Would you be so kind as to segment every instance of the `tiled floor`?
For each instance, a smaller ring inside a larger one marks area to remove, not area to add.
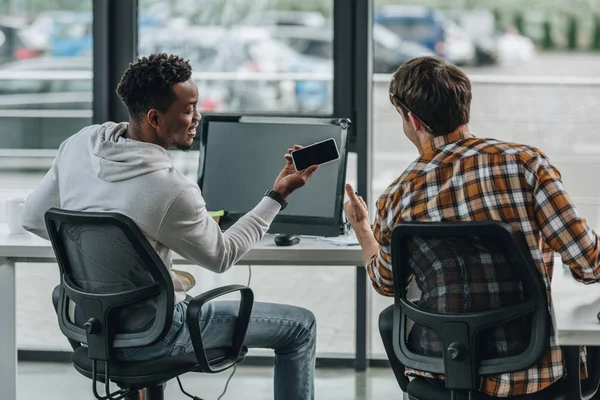
[[[20,362],[19,367],[17,400],[35,400],[39,399],[50,400],[94,400],[91,388],[91,381],[77,373],[70,364],[32,363]],[[365,373],[356,374],[352,369],[317,369],[316,384],[316,399],[338,400],[402,399],[403,395],[396,383],[390,370],[383,368],[373,368]],[[232,399],[254,400],[273,399],[272,368],[260,367],[240,367],[231,382],[223,400]],[[188,374],[181,379],[186,391],[207,400],[216,400],[223,390],[229,371],[216,375]],[[172,381],[167,386],[165,398],[169,400],[180,400],[189,399],[181,393],[176,381]]]

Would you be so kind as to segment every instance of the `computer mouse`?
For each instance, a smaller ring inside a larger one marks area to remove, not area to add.
[[[279,235],[275,236],[274,241],[277,246],[292,246],[297,244],[300,242],[300,238],[296,236],[288,235]]]

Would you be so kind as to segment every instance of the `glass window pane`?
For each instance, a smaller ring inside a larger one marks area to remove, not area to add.
[[[536,147],[548,155],[561,173],[565,186],[579,213],[595,229],[600,229],[600,191],[590,184],[600,172],[600,147],[594,128],[599,121],[595,111],[600,101],[598,74],[600,70],[600,56],[596,50],[600,47],[600,23],[595,17],[592,3],[573,6],[570,14],[564,14],[558,5],[543,3],[511,7],[497,2],[492,5],[484,1],[448,2],[437,0],[425,2],[374,0],[374,37],[373,114],[374,144],[372,184],[374,201],[418,156],[418,152],[403,132],[403,121],[389,101],[388,90],[391,75],[384,68],[375,33],[380,25],[398,35],[397,40],[419,46],[462,68],[471,79],[473,97],[469,128],[476,136],[516,142]],[[371,354],[376,357],[385,357],[375,320],[382,309],[393,302],[372,292]]]
[[[198,2],[179,0],[168,2],[162,1],[140,0],[140,19],[147,15],[163,16],[155,26],[139,26],[138,55],[143,56],[158,52],[174,53],[190,60],[201,99],[198,107],[204,112],[278,114],[332,114],[333,31],[331,21],[333,0],[325,0],[302,7],[285,0],[256,2],[250,0]],[[309,266],[311,267],[253,266],[252,288],[258,301],[263,301],[290,304],[307,308],[318,317],[318,354],[351,357],[354,352],[354,307],[355,268]],[[195,290],[200,292],[231,282],[246,282],[247,270],[243,267],[235,267],[228,274],[218,276],[198,268],[189,268],[201,283]],[[182,152],[173,151],[174,164],[192,181],[197,181],[198,151]],[[355,159],[349,161],[349,180],[355,179]],[[259,351],[252,354],[266,354]]]
[[[174,53],[190,60],[200,91],[201,99],[199,103],[200,110],[206,112],[313,114],[331,114],[333,109],[332,96],[332,45],[333,35],[331,17],[333,0],[325,1],[293,11],[290,1],[273,1],[259,2],[248,0],[201,2],[178,0],[169,2],[146,0],[140,0],[140,17],[161,15],[161,19],[150,25],[140,24],[138,50],[140,57],[158,52]]]
[[[6,223],[6,200],[12,198],[25,198],[38,185],[50,166],[60,143],[90,123],[92,114],[91,12],[92,0],[18,1],[0,1],[0,223]],[[17,304],[17,347],[21,350],[69,351],[70,346],[56,324],[56,318],[49,295],[59,280],[58,265],[26,263],[16,266]],[[73,27],[67,37],[62,32]]]
[[[56,150],[62,141],[91,122],[92,112],[92,31],[91,1],[76,2],[68,0],[58,0],[50,4],[44,3],[9,2],[11,6],[1,12],[0,23],[0,152],[7,149],[20,149],[26,153],[8,152],[1,157],[9,157],[27,169],[32,162],[36,150]],[[15,159],[17,154],[26,157],[22,159]]]

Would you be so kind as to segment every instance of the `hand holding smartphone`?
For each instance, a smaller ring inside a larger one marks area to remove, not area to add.
[[[332,138],[295,150],[291,152],[292,160],[295,167],[296,171],[302,171],[313,165],[320,165],[337,160],[340,156],[338,148],[335,139]]]

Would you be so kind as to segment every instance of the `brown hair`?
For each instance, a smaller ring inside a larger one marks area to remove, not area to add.
[[[427,131],[436,136],[446,135],[453,132],[458,126],[469,123],[470,117],[470,105],[472,97],[470,81],[463,71],[437,57],[426,56],[413,59],[401,65],[394,74],[389,87],[390,99],[393,105],[401,109],[406,119],[409,111],[423,123]]]

